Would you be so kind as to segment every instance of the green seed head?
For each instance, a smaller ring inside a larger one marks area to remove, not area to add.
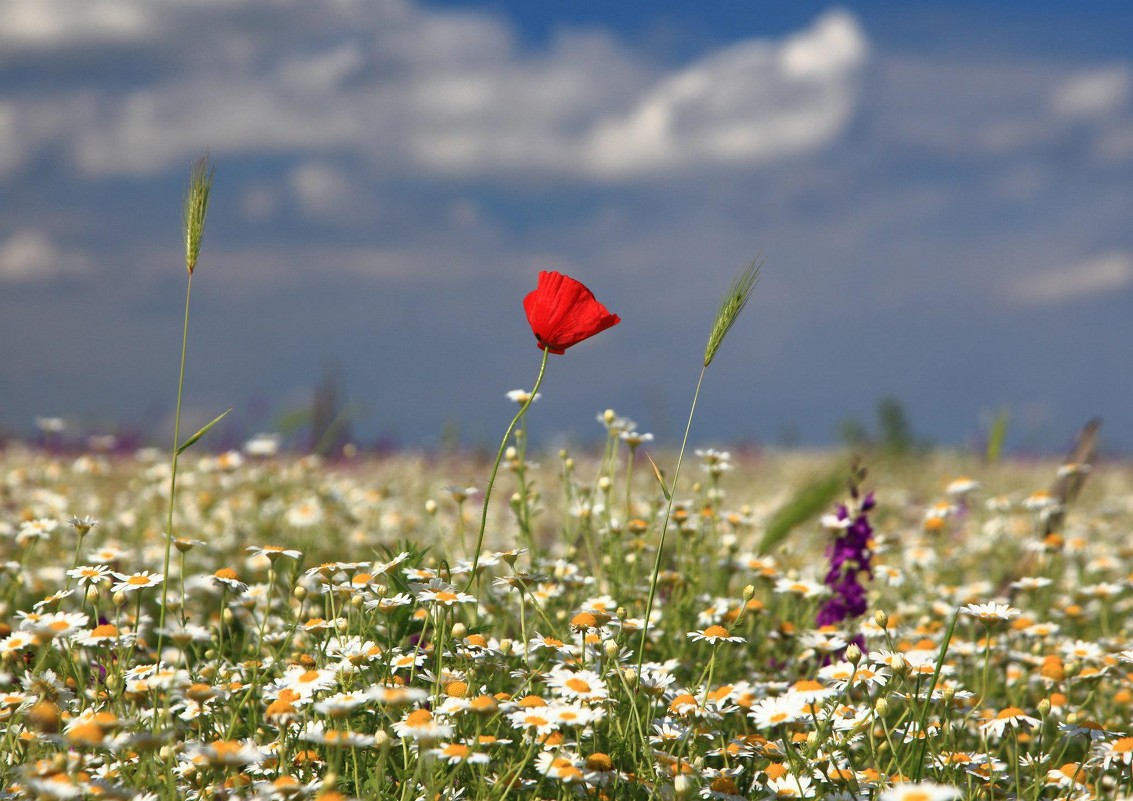
[[[759,276],[761,261],[757,258],[732,283],[717,312],[706,347],[703,364],[706,368],[712,361],[722,343],[749,299]]]
[[[209,199],[215,170],[210,166],[207,151],[193,165],[190,171],[189,185],[186,191],[183,210],[186,251],[186,265],[188,273],[192,275],[195,269],[199,255],[205,224]]]

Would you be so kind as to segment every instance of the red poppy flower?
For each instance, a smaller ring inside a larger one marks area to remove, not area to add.
[[[540,348],[555,354],[563,354],[566,349],[619,323],[621,319],[607,310],[581,282],[560,273],[542,271],[539,275],[537,288],[525,297],[524,305],[528,320]]]

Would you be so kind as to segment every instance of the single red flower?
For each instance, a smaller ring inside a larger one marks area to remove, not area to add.
[[[560,273],[543,271],[539,275],[537,289],[525,296],[524,305],[528,320],[540,348],[555,354],[563,354],[566,349],[619,323],[621,319],[607,310],[581,282]]]

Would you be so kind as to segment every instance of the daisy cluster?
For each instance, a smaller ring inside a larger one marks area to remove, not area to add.
[[[1133,477],[1117,466],[1097,475],[1054,533],[1047,524],[1058,502],[1039,490],[1055,476],[1055,465],[981,467],[958,456],[870,467],[869,525],[859,524],[854,553],[869,553],[871,573],[856,573],[854,605],[832,625],[818,625],[831,592],[829,542],[855,521],[845,505],[802,525],[769,554],[758,547],[767,524],[806,482],[842,457],[737,455],[708,447],[697,452],[702,470],[677,492],[652,620],[643,616],[667,498],[642,455],[651,437],[611,410],[598,417],[608,440],[598,455],[546,454],[531,462],[522,435],[506,455],[501,502],[488,510],[488,547],[475,562],[471,549],[479,514],[481,465],[467,459],[404,455],[331,464],[260,448],[183,460],[172,538],[163,531],[170,469],[157,455],[61,457],[9,447],[0,458],[0,798],[364,799],[777,799],[1133,798],[1133,624],[1131,620]]]

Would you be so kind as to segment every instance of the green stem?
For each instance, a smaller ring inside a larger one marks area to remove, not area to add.
[[[913,782],[919,782],[922,776],[928,744],[928,737],[926,729],[927,718],[932,699],[932,695],[936,687],[960,613],[958,609],[954,614],[943,640],[939,656],[919,716],[919,732],[922,736],[920,744],[918,760],[913,766]]]
[[[478,565],[486,529],[490,497],[501,461],[512,433],[515,427],[533,402],[536,394],[543,380],[550,351],[545,349],[543,355],[538,375],[534,386],[527,399],[513,418],[506,431],[500,445],[485,492],[481,519],[474,558],[468,584],[469,588],[476,579]]]
[[[643,665],[651,613],[654,604],[664,545],[676,493],[677,483],[701,387],[707,366],[703,366],[697,382],[672,481],[667,491],[668,500],[654,564],[645,614],[643,622],[637,669],[639,676]]]
[[[180,441],[180,427],[187,344],[191,290],[193,273],[189,271],[186,291],[182,341],[172,449],[170,485],[166,536],[167,540],[164,559],[161,608],[159,618],[159,628],[164,630],[168,591],[168,579],[173,538],[173,525],[176,481]],[[158,634],[157,653],[160,657],[164,634]]]

